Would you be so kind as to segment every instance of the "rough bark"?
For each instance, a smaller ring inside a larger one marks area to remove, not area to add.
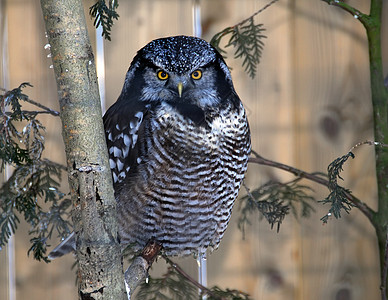
[[[80,299],[126,299],[121,255],[117,237],[116,208],[103,127],[94,58],[87,31],[83,8],[81,0],[41,0],[41,4],[48,38],[50,44],[53,63],[57,84],[63,138],[65,146],[68,171],[68,177],[72,195],[74,228],[77,238],[77,250],[79,294]]]

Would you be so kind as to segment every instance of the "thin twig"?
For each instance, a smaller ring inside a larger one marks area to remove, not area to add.
[[[357,148],[363,145],[368,145],[384,147],[388,147],[388,145],[383,143],[374,141],[366,140],[367,141],[360,142],[353,146],[349,151],[350,152],[351,152]]]
[[[318,183],[324,186],[329,187],[329,181],[313,173],[309,173],[288,165],[266,159],[253,151],[256,157],[250,157],[249,162],[272,167],[280,169],[286,171],[295,175],[296,176],[307,179],[314,182]],[[354,204],[369,220],[373,224],[375,224],[373,217],[375,213],[369,206],[353,195],[347,192],[346,193],[346,198]]]
[[[55,162],[45,158],[46,159],[43,159],[44,162],[55,167],[64,171],[67,171],[67,167],[62,164]]]
[[[359,20],[366,27],[369,20],[369,16],[363,13],[357,9],[353,7],[347,3],[339,0],[322,0],[325,2],[330,5],[332,5],[338,7],[351,14],[354,18]]]
[[[29,98],[25,99],[23,99],[23,100],[36,106],[44,110],[36,113],[47,113],[55,116],[59,116],[60,114],[59,112],[52,109],[48,107],[43,105],[40,103],[33,100]]]
[[[45,111],[24,111],[28,113],[40,114],[45,113],[50,114],[55,116],[59,116],[60,114],[59,112],[48,107],[27,97],[26,99],[20,99],[22,100],[29,103],[34,105],[44,110]],[[6,98],[8,93],[11,92],[1,87],[0,86],[0,91],[6,92],[5,93],[4,98]]]
[[[198,288],[203,292],[215,298],[219,298],[218,296],[214,294],[211,290],[204,286],[194,279],[183,270],[180,266],[175,263],[170,259],[166,256],[163,256],[163,257],[167,263],[171,265],[176,271],[190,282]]]
[[[279,0],[273,0],[271,1],[263,7],[247,18],[245,19],[233,26],[231,27],[237,27],[243,24],[250,19],[255,17],[257,15],[265,10]]]

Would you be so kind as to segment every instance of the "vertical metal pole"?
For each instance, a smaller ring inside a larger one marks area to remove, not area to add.
[[[202,35],[201,13],[201,11],[200,0],[193,0],[192,16],[193,26],[193,35],[197,37],[201,37]],[[204,254],[199,254],[197,258],[198,270],[198,282],[202,285],[206,287],[207,285],[207,268],[206,253],[202,253]],[[203,296],[202,299],[205,300],[207,296]]]
[[[6,89],[9,88],[8,63],[8,27],[6,11],[6,0],[0,0],[0,45],[2,45],[0,51],[1,56],[0,71],[1,71],[0,76],[1,81],[0,82],[1,87]],[[15,251],[14,234],[9,239],[7,245],[7,267],[8,275],[7,273],[8,285],[8,300],[16,300],[15,265]],[[11,168],[8,164],[3,171],[3,176],[4,182],[8,180],[12,172]]]
[[[105,69],[104,48],[104,39],[102,35],[102,28],[100,25],[96,30],[96,69],[98,81],[100,99],[102,111],[104,115],[104,113],[106,109],[105,92]]]
[[[193,35],[197,37],[201,37],[202,35],[201,16],[201,11],[200,0],[193,0]]]

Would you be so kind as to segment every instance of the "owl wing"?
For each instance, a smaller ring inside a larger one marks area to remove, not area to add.
[[[148,116],[148,109],[146,105],[140,104],[129,105],[118,100],[114,105],[112,105],[103,117],[107,144],[109,156],[109,161],[113,179],[114,185],[122,183],[130,174],[134,172],[138,164],[141,163],[139,140],[143,138],[144,125],[144,121]]]

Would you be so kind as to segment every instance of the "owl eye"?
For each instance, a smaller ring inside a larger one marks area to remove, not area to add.
[[[168,73],[162,70],[159,70],[157,73],[157,75],[158,79],[163,80],[167,80],[169,77]]]
[[[199,80],[202,76],[202,71],[198,69],[196,70],[191,73],[191,77],[195,80]]]

